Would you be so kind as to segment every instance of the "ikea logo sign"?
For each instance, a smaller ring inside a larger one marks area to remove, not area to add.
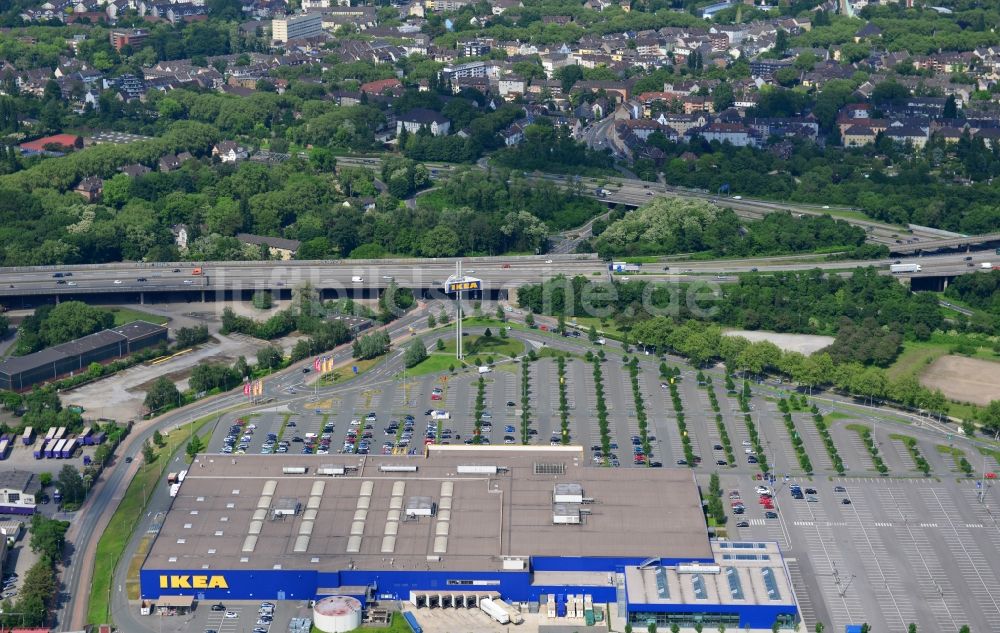
[[[480,290],[480,281],[464,281],[449,284],[449,293],[453,292],[471,290]]]
[[[161,575],[159,578],[159,587],[162,589],[229,589],[228,584],[224,576],[218,575]]]

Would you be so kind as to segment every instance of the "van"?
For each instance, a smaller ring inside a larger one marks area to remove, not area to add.
[[[362,283],[363,281],[363,277],[361,276],[352,276],[351,281],[354,283]]]

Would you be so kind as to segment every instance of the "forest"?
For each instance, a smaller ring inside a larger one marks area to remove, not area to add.
[[[614,220],[609,225],[602,221],[595,222],[593,231],[595,238],[580,248],[585,251],[594,249],[605,258],[626,255],[665,255],[681,253],[705,253],[720,257],[776,255],[821,250],[828,251],[843,250],[852,254],[856,251],[870,257],[888,254],[884,248],[859,248],[865,244],[866,234],[863,229],[829,216],[793,216],[788,213],[772,213],[757,221],[742,220],[729,208],[722,208],[705,200],[662,197],[632,212],[611,214]]]

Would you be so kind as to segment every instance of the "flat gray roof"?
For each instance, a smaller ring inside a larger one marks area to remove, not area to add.
[[[199,455],[191,466],[144,565],[153,569],[272,569],[339,569],[352,564],[361,569],[503,569],[503,557],[614,557],[708,559],[712,556],[699,495],[690,470],[641,468],[616,469],[591,467],[581,447],[447,447],[435,447],[428,456],[286,455]],[[580,484],[584,498],[579,525],[553,523],[553,490],[558,483]],[[407,517],[406,509],[423,496],[433,504],[433,516]],[[294,498],[300,504],[298,514],[282,517],[274,512],[279,499]],[[319,475],[326,467],[348,467],[344,475]],[[284,469],[306,467],[306,474],[285,474]],[[417,467],[406,472],[398,467]]]

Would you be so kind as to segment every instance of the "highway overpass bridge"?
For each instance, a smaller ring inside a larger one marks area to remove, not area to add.
[[[138,303],[247,300],[258,290],[271,290],[278,298],[290,298],[295,288],[308,283],[325,299],[348,297],[373,298],[392,282],[429,298],[440,295],[446,279],[455,272],[457,258],[423,259],[309,261],[279,261],[176,263],[113,263],[88,265],[0,268],[0,304],[15,309],[74,299],[94,303]],[[488,257],[462,258],[463,273],[483,280],[482,298],[506,297],[510,289],[546,280],[560,274],[607,279],[607,265],[594,254]]]

